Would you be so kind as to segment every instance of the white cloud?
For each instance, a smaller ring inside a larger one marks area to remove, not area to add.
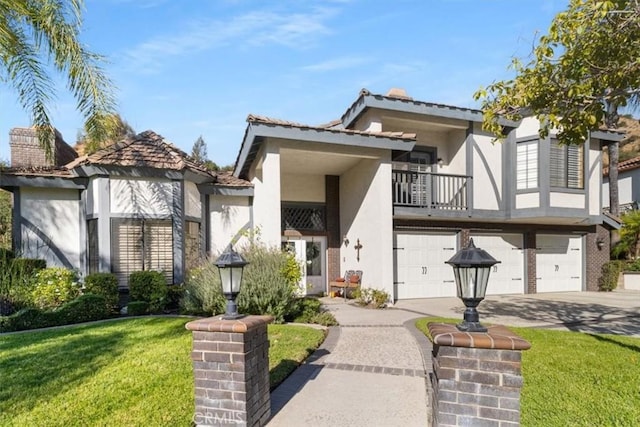
[[[316,72],[327,72],[332,71],[353,68],[373,61],[369,58],[361,57],[340,57],[331,59],[321,62],[301,67],[301,70],[305,71]]]
[[[334,13],[333,9],[317,8],[308,12],[283,14],[267,11],[256,11],[235,17],[227,21],[211,20],[200,20],[189,23],[181,33],[157,37],[142,43],[125,52],[124,57],[135,71],[145,73],[154,72],[167,58],[197,53],[232,44],[236,46],[246,45],[259,46],[270,44],[277,44],[301,50],[314,43],[317,38],[330,32],[325,23]]]

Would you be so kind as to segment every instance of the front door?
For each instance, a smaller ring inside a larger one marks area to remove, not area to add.
[[[323,293],[326,289],[326,237],[322,236],[318,237],[314,236],[304,236],[297,238],[283,238],[287,241],[283,241],[282,246],[294,253],[301,266],[302,272],[302,277],[298,286],[300,295],[314,295]]]

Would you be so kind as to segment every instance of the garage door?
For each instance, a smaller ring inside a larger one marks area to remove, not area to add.
[[[395,273],[396,295],[397,299],[440,297],[456,296],[456,292],[453,271],[449,265],[445,264],[457,251],[457,238],[455,233],[437,234],[426,234],[396,233],[395,238],[394,254],[395,260],[394,266]]]
[[[493,267],[489,277],[489,281],[487,289],[487,294],[523,294],[525,285],[523,238],[522,234],[502,234],[498,235],[478,234],[472,234],[475,246],[484,250],[500,262]]]
[[[582,237],[578,236],[560,235],[537,235],[536,266],[536,274],[537,292],[582,291],[582,272],[583,268],[582,253]]]

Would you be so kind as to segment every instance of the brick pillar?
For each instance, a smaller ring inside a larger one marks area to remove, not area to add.
[[[327,274],[328,278],[327,283],[337,278],[342,276],[341,269],[340,253],[342,244],[342,236],[340,226],[340,207],[339,203],[340,197],[339,191],[340,183],[340,177],[326,175],[325,180],[326,220],[327,238]],[[327,288],[326,290],[327,294],[331,290]]]
[[[536,248],[537,240],[535,231],[527,231],[524,236],[525,254],[527,266],[526,265],[527,277],[527,281],[526,294],[533,294],[537,293],[537,269],[536,256],[537,250]]]
[[[520,417],[520,393],[523,382],[521,374],[521,351],[530,348],[530,343],[516,335],[504,326],[490,326],[487,333],[472,333],[460,332],[454,325],[431,322],[428,326],[433,344],[433,373],[431,377],[433,392],[431,397],[432,407],[432,426],[480,425],[485,426],[498,426],[519,425]]]
[[[248,316],[237,320],[223,320],[219,317],[198,320],[187,323],[185,327],[193,332],[193,350],[191,354],[193,363],[195,382],[195,414],[193,420],[196,426],[228,425],[247,426],[264,426],[270,416],[270,396],[267,324],[273,320],[271,316]]]

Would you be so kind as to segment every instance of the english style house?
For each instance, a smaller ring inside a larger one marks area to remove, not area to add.
[[[292,248],[304,267],[303,289],[311,293],[327,292],[329,282],[347,270],[363,270],[362,286],[387,290],[394,299],[455,296],[452,269],[444,263],[471,239],[501,262],[491,272],[489,294],[520,294],[542,292],[596,290],[602,264],[609,260],[609,229],[620,225],[602,212],[602,145],[622,138],[621,133],[594,131],[584,146],[560,146],[553,135],[541,140],[538,121],[530,117],[518,122],[503,122],[508,138],[500,143],[481,130],[481,111],[414,100],[397,88],[382,96],[363,90],[338,121],[314,126],[250,115],[233,173],[211,173],[155,133],[147,131],[90,155],[45,167],[18,163],[0,176],[0,185],[14,193],[15,244],[25,256],[45,258],[51,264],[73,267],[83,274],[98,270],[117,273],[124,288],[130,271],[160,268],[170,283],[180,283],[192,259],[203,253],[216,254],[245,230],[259,228],[263,243]],[[12,158],[20,159],[20,150],[37,148],[33,136],[18,136],[29,131],[17,129],[12,137]]]

